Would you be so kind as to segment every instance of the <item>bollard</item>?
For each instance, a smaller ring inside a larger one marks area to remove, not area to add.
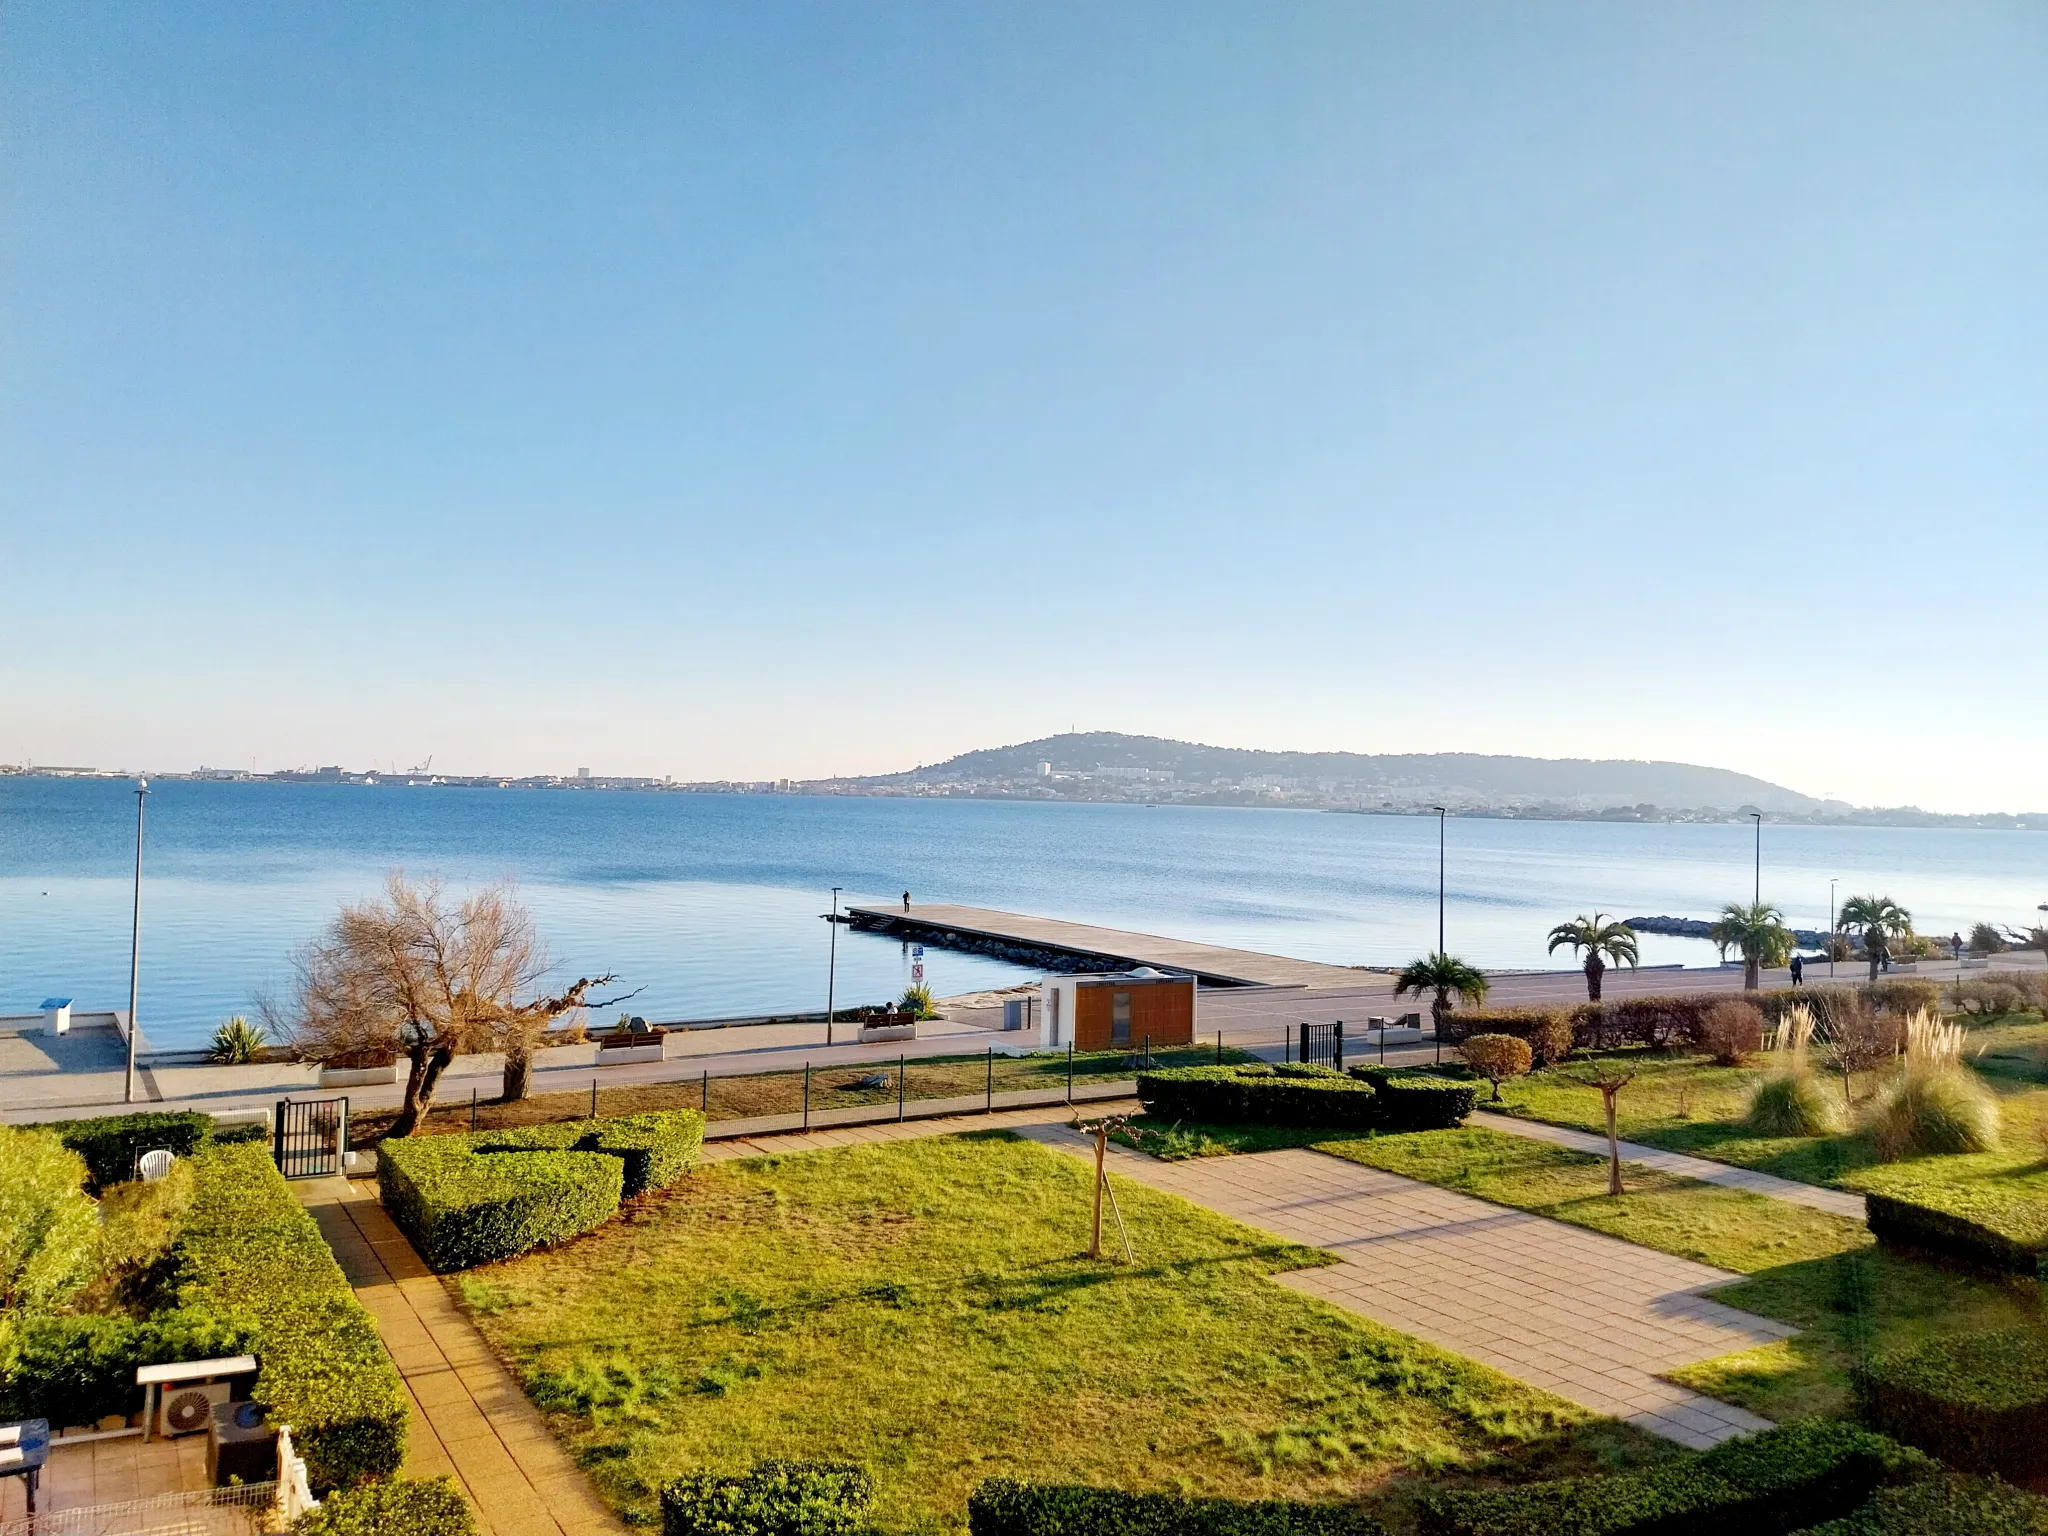
[[[591,1095],[590,1118],[594,1121],[598,1116],[598,1078],[593,1077]]]
[[[905,1117],[905,1059],[904,1055],[899,1055],[898,1087],[899,1091],[898,1121],[902,1122]]]
[[[702,1079],[700,1109],[708,1118],[708,1069],[704,1069]]]
[[[987,1067],[987,1077],[985,1103],[985,1112],[992,1113],[993,1079],[993,1046],[988,1050]]]
[[[1223,1037],[1222,1032],[1220,1029],[1217,1033],[1216,1062],[1218,1066],[1223,1064]]]
[[[803,1128],[807,1133],[810,1119],[810,1092],[811,1070],[810,1062],[806,1061],[804,1068],[803,1091]]]

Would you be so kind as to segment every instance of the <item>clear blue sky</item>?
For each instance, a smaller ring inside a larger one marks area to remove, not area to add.
[[[456,769],[764,776],[883,770],[1080,725],[1258,746],[1671,757],[1741,767],[1816,793],[1953,808],[2048,807],[2048,85],[2048,6],[2017,3],[1162,4],[150,5],[12,0],[0,14],[0,653],[0,759],[152,767],[420,761]]]

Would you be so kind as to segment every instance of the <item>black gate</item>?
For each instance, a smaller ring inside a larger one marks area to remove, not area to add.
[[[343,1171],[343,1157],[347,1144],[348,1098],[297,1101],[282,1099],[277,1106],[274,1135],[274,1157],[279,1168],[286,1179],[338,1175]]]
[[[1344,1026],[1341,1020],[1331,1024],[1300,1023],[1299,1061],[1304,1064],[1327,1065],[1342,1070],[1344,1063]]]

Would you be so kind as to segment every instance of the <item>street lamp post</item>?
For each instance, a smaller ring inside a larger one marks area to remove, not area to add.
[[[1441,806],[1431,807],[1439,816],[1439,942],[1437,954],[1445,954],[1445,878],[1446,866],[1445,843],[1446,808]]]
[[[1838,878],[1830,878],[1830,920],[1828,932],[1829,975],[1831,981],[1835,978],[1836,924],[1836,888],[1838,884]]]
[[[1752,812],[1756,831],[1755,858],[1755,880],[1753,890],[1753,905],[1761,905],[1760,886],[1761,856],[1761,832],[1762,812]]]
[[[142,866],[144,808],[148,787],[146,777],[138,780],[134,890],[131,938],[131,971],[126,1043],[124,1102],[134,1103],[138,1028],[140,885]]]
[[[829,936],[828,959],[828,1004],[826,1024],[826,1045],[832,1045],[836,997],[836,938],[839,898],[842,887],[831,887],[832,909],[828,918]]]

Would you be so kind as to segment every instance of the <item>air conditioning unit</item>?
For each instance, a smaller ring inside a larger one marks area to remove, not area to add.
[[[185,1383],[165,1387],[162,1392],[157,1432],[167,1438],[208,1430],[212,1422],[215,1405],[231,1402],[232,1387],[228,1381]]]

